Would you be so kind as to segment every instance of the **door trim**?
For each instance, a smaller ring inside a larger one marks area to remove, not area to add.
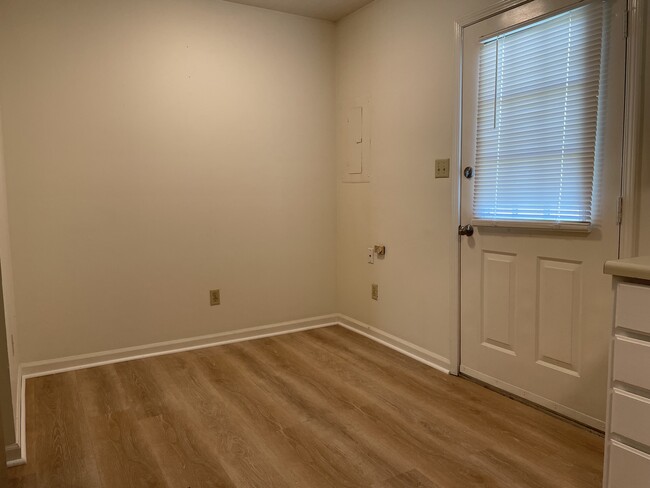
[[[621,194],[625,206],[620,231],[619,257],[631,257],[636,255],[638,244],[639,182],[640,160],[640,130],[643,107],[639,103],[642,96],[645,9],[647,0],[627,0],[628,18],[628,33],[626,49],[626,66],[625,109]],[[453,143],[451,167],[451,191],[450,260],[450,373],[457,376],[460,372],[461,348],[460,298],[461,294],[460,270],[460,239],[457,232],[460,224],[462,144],[462,91],[463,37],[464,29],[486,19],[531,2],[533,0],[503,0],[485,9],[459,19],[455,23],[454,56],[454,92]],[[576,0],[576,5],[585,0]]]
[[[623,159],[621,195],[623,200],[623,212],[620,232],[619,257],[625,258],[638,256],[640,196],[638,185],[640,180],[641,162],[641,146],[642,138],[640,133],[643,108],[641,102],[643,86],[644,50],[644,40],[646,0],[628,0],[627,5],[628,10],[626,56],[625,116],[624,123]]]

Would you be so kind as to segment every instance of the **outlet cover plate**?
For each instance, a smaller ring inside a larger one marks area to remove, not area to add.
[[[374,264],[374,248],[371,247],[367,249],[367,260],[368,264]]]
[[[214,290],[210,290],[210,304],[211,306],[215,306],[220,305],[220,291],[221,290],[218,289]]]
[[[450,178],[450,159],[437,159],[435,163],[435,178]]]

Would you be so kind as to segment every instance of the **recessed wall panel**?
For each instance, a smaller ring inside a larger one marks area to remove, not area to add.
[[[579,364],[579,340],[581,323],[582,291],[582,264],[578,262],[563,261],[544,258],[538,258],[538,289],[537,312],[537,357],[539,363],[548,366],[570,373],[577,373]]]
[[[482,338],[483,344],[512,354],[514,350],[514,334],[516,279],[516,255],[483,251],[481,292],[482,298]]]

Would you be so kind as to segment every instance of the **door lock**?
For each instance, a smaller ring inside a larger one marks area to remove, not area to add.
[[[466,166],[464,170],[464,174],[465,178],[470,179],[473,177],[474,172],[473,167],[469,166]]]
[[[471,237],[474,233],[474,229],[472,225],[470,224],[464,225],[466,226],[459,225],[458,231],[458,235],[460,236],[464,236]]]

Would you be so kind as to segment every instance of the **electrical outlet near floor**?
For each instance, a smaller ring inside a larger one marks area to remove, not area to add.
[[[210,290],[210,305],[213,306],[220,305],[220,291],[221,290],[218,289],[214,290]]]
[[[374,300],[378,300],[378,284],[372,284],[371,291],[371,298]]]

